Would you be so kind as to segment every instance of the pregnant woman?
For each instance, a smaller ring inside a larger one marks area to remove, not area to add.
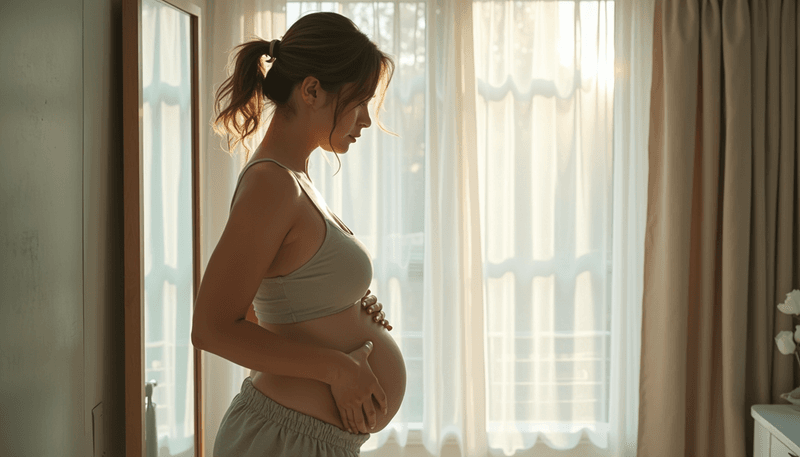
[[[381,431],[399,411],[406,389],[406,367],[376,298],[367,289],[372,279],[372,262],[365,247],[325,203],[308,176],[308,157],[317,146],[340,155],[372,124],[367,103],[375,96],[379,110],[395,64],[348,19],[335,13],[313,13],[298,19],[281,40],[248,42],[238,47],[234,71],[216,93],[216,131],[229,135],[229,149],[256,131],[264,108],[274,107],[274,114],[262,141],[239,177],[225,229],[207,265],[195,303],[191,342],[198,348],[218,355],[252,370],[223,417],[214,448],[214,457],[289,456],[356,456],[371,432]],[[273,64],[265,74],[264,57]]]

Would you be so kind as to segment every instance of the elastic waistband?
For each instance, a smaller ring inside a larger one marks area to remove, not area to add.
[[[240,394],[241,399],[247,407],[268,419],[300,433],[331,445],[341,447],[349,451],[358,453],[362,445],[370,438],[371,434],[354,434],[344,431],[333,425],[313,417],[286,407],[276,402],[256,389],[253,385],[251,377],[247,377],[243,382]]]

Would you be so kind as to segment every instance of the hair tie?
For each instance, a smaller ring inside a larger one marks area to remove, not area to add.
[[[269,54],[271,58],[276,59],[278,56],[279,51],[280,47],[280,40],[277,39],[270,41]]]

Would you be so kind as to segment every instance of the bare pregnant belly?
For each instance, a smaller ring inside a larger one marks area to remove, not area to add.
[[[353,306],[337,314],[295,324],[271,324],[260,322],[259,325],[275,333],[293,340],[304,341],[348,353],[358,348],[368,340],[373,342],[374,346],[368,360],[371,368],[387,396],[388,414],[384,415],[376,400],[372,400],[377,413],[376,428],[367,432],[374,433],[385,428],[400,408],[405,393],[406,383],[406,367],[399,348],[387,329],[371,320],[373,316],[366,313],[358,306]],[[256,372],[252,379],[254,387],[281,405],[316,418],[345,430],[329,385],[317,380],[276,375],[268,373]]]

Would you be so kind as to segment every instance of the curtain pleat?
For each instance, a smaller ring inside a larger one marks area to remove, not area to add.
[[[647,211],[648,163],[647,150],[651,94],[659,94],[660,82],[654,81],[652,73],[653,57],[653,21],[655,5],[653,1],[617,0],[615,4],[615,58],[618,68],[614,86],[614,179],[611,307],[612,327],[611,359],[617,363],[612,364],[609,418],[608,455],[619,457],[635,457],[638,427],[641,317],[643,285],[644,241]]]
[[[716,342],[720,350],[722,411],[721,425],[726,439],[722,442],[711,440],[717,455],[744,455],[747,449],[743,430],[750,408],[744,404],[744,381],[746,377],[746,342],[747,326],[750,225],[752,154],[752,111],[750,62],[751,56],[750,19],[748,0],[722,1],[722,24],[724,89],[725,137],[722,167],[724,178],[722,198],[721,265],[717,271],[721,276],[721,313],[718,320],[722,335]],[[709,435],[715,438],[720,435],[711,429]]]
[[[638,454],[650,456],[674,456],[683,454],[685,437],[684,419],[686,415],[687,336],[690,230],[692,181],[695,149],[699,36],[696,25],[701,14],[697,2],[664,1],[657,4],[654,22],[653,79],[653,97],[651,101],[649,157],[648,208],[645,247],[638,444]]]
[[[777,240],[776,234],[777,214],[777,200],[778,182],[777,178],[780,137],[780,112],[778,108],[780,104],[780,55],[781,25],[780,21],[782,5],[782,1],[767,1],[767,13],[768,17],[767,32],[767,49],[766,84],[767,100],[765,109],[766,127],[765,149],[766,177],[766,199],[765,203],[766,215],[766,266],[767,301],[765,306],[771,308],[768,312],[770,328],[774,328],[777,314],[770,304],[775,304],[780,297],[775,289],[776,265],[774,259]],[[771,391],[776,393],[771,394],[770,403],[778,402],[778,396],[781,391],[775,383],[777,379],[771,378]],[[771,368],[784,360],[779,352],[775,351],[772,356]],[[787,376],[784,371],[783,377]]]
[[[753,108],[752,123],[752,167],[751,232],[748,301],[755,304],[761,303],[765,306],[752,306],[748,307],[747,358],[747,366],[757,373],[770,373],[773,359],[769,356],[759,356],[755,347],[770,347],[773,341],[771,333],[773,316],[775,308],[766,305],[773,302],[767,291],[773,290],[768,284],[767,246],[768,242],[766,191],[767,185],[766,173],[767,119],[767,32],[768,4],[773,2],[766,0],[753,0],[750,11],[752,44],[751,49],[752,104]],[[747,378],[745,389],[745,405],[751,405],[765,402],[770,390],[769,376],[756,376]],[[745,425],[746,430],[752,429],[752,417]]]
[[[483,284],[479,200],[478,196],[475,106],[475,74],[473,53],[472,0],[435,0],[428,8],[428,41],[438,43],[427,67],[427,118],[434,120],[426,124],[425,234],[423,316],[423,393],[424,399],[422,440],[428,452],[437,455],[451,434],[460,442],[463,455],[471,457],[484,456],[487,452],[485,399],[486,385]]]

